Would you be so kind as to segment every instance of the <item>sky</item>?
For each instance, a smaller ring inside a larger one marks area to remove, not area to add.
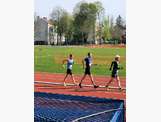
[[[40,17],[45,17],[49,18],[51,12],[53,8],[58,6],[63,8],[69,12],[70,13],[74,12],[73,11],[73,9],[78,2],[83,1],[81,0],[34,0],[34,11],[36,14],[37,15],[42,16]],[[105,9],[105,15],[107,15],[111,17],[112,15],[115,19],[118,15],[122,15],[120,16],[123,17],[126,22],[126,0],[84,0],[87,2],[93,2],[98,1],[102,2],[103,6]]]

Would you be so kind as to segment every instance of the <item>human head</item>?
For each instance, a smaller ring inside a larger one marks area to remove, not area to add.
[[[89,56],[87,57],[92,57],[92,55],[89,51],[87,55]]]
[[[72,57],[72,54],[69,54],[69,58],[72,59],[73,55]]]
[[[118,55],[116,55],[115,58],[116,61],[120,61],[120,56]]]

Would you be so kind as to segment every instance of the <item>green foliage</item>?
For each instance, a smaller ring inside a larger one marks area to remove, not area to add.
[[[100,12],[103,8],[99,2],[91,3],[87,3],[86,2],[78,4],[77,12],[74,13],[74,28],[75,40],[80,40],[84,41],[87,40],[88,37],[91,32],[93,33],[93,40],[95,40],[95,25],[98,13],[100,13]],[[79,7],[79,11],[78,9]]]
[[[114,38],[119,39],[120,39],[124,32],[125,25],[124,24],[122,17],[119,15],[116,20],[116,25],[114,26],[114,30],[115,34],[114,32]]]
[[[103,36],[105,40],[107,40],[111,39],[110,27],[109,23],[110,25],[109,21],[109,17],[105,18],[104,17],[103,24]]]
[[[93,41],[93,43],[96,39],[101,42],[102,38],[105,40],[108,40],[115,39],[119,40],[121,36],[125,30],[125,25],[123,20],[121,16],[119,15],[116,20],[116,24],[114,21],[113,17],[109,18],[110,17],[105,17],[105,10],[103,7],[102,3],[98,1],[94,2],[90,2],[88,3],[84,1],[80,1],[75,7],[73,11],[73,15],[70,15],[67,11],[60,7],[57,7],[53,9],[50,16],[56,31],[57,35],[57,40],[58,44],[61,44],[62,39],[62,36],[65,36],[66,41],[70,42],[68,41],[75,42],[71,44],[83,44],[87,42],[87,40]]]
[[[61,44],[61,37],[64,35],[67,39],[71,38],[72,24],[73,19],[72,16],[70,16],[68,12],[62,8],[58,7],[54,9],[53,10],[50,16],[51,16],[52,22],[53,20],[55,25],[53,26],[56,26],[56,31],[57,29],[56,33],[57,32],[59,36],[59,40],[57,37],[58,40],[56,41],[60,43],[58,44]]]

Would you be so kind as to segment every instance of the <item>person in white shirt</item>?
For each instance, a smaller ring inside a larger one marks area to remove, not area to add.
[[[63,80],[64,84],[65,87],[66,85],[66,83],[65,82],[68,75],[70,75],[72,79],[74,84],[76,85],[77,83],[75,81],[74,76],[72,72],[72,67],[74,63],[73,57],[72,54],[70,54],[68,59],[63,60],[63,66],[66,61],[66,63],[67,69],[66,74],[64,78],[64,82]]]

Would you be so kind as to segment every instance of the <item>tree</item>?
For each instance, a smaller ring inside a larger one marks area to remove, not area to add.
[[[107,17],[105,17],[103,21],[103,37],[106,41],[107,40],[111,39],[110,26],[109,20],[109,16]]]
[[[74,41],[75,39],[77,44],[78,43],[82,41],[83,42],[85,41],[89,31],[89,28],[90,24],[89,26],[87,19],[88,21],[88,10],[89,12],[88,7],[88,3],[80,3],[78,4],[77,4],[75,8],[77,8],[77,10],[78,11],[74,12],[74,20],[73,24],[74,28]]]
[[[69,15],[71,14],[66,13],[62,18],[62,21],[65,21],[61,23],[64,23],[64,30],[65,40],[68,45],[69,41],[71,41],[73,37],[73,16]]]
[[[81,42],[86,42],[87,40],[87,38],[91,37],[92,40],[95,41],[95,27],[97,16],[98,11],[99,9],[97,7],[96,3],[90,3],[82,2],[78,4],[77,4],[74,10],[77,10],[74,13],[74,21],[73,26],[74,24],[74,36],[75,40],[78,40],[78,42],[83,41]]]
[[[124,24],[122,17],[119,15],[116,19],[116,25],[120,27],[123,27],[123,22]]]
[[[56,25],[57,38],[57,42],[58,46],[60,44],[62,44],[61,40],[62,42],[62,37],[66,30],[67,24],[66,20],[68,15],[68,13],[64,9],[60,7],[57,7],[53,9],[51,14],[50,15],[52,20],[54,21]]]
[[[75,7],[73,12],[73,16],[69,15],[65,10],[59,7],[54,8],[51,14],[50,13],[51,18],[54,22],[56,29],[55,27],[57,34],[57,44],[61,44],[62,36],[65,36],[66,40],[66,41],[73,40],[77,40],[74,42],[79,43],[86,43],[88,39],[89,40],[95,41],[96,33],[96,20],[99,20],[100,32],[99,37],[102,38],[102,25],[103,23],[102,18],[104,14],[104,9],[101,2],[88,3],[83,1],[80,1]]]
[[[124,22],[121,16],[119,15],[116,19],[116,23],[114,27],[114,37],[119,40],[120,40],[121,37],[124,33],[125,27]]]
[[[90,12],[88,13],[90,13],[88,17],[89,17],[89,22],[91,22],[92,29],[93,35],[93,40],[95,43],[96,37],[96,32],[95,34],[96,28],[95,24],[96,25],[97,14],[99,10],[98,6],[96,5],[98,4],[92,3],[90,5],[89,3]]]
[[[101,43],[102,35],[103,21],[105,10],[103,7],[102,3],[100,1],[96,1],[95,4],[97,8],[97,14],[98,26],[99,24],[98,29],[98,33],[97,34],[99,37],[100,45]]]

